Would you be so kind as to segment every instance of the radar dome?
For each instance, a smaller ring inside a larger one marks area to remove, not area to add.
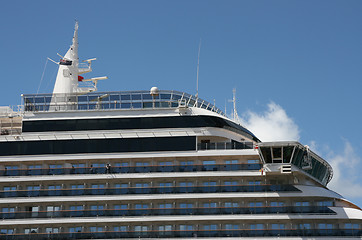
[[[150,95],[154,96],[158,96],[159,94],[159,89],[156,87],[152,87],[150,90]]]

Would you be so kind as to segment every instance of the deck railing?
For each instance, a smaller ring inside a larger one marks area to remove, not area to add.
[[[107,216],[149,216],[172,215],[207,215],[244,214],[337,214],[332,210],[325,206],[284,206],[282,207],[219,207],[177,208],[158,208],[136,209],[109,209],[87,210],[73,210],[47,211],[39,211],[33,212],[26,211],[4,212],[0,212],[0,219],[14,219],[37,218],[41,218],[84,217]]]
[[[82,111],[97,110],[134,109],[170,108],[183,107],[196,107],[209,110],[225,116],[225,114],[218,108],[212,104],[198,97],[183,92],[164,90],[160,90],[158,95],[151,95],[149,91],[133,91],[111,92],[94,92],[83,95],[67,94],[28,94],[23,96],[24,111],[29,112],[65,111],[84,110]]]
[[[28,234],[18,233],[4,234],[0,235],[0,239],[9,240],[23,240],[28,239],[35,240],[52,239],[56,240],[77,239],[105,239],[134,238],[138,239],[145,238],[178,238],[215,237],[290,237],[294,236],[299,237],[314,237],[312,236],[321,237],[347,237],[362,237],[362,229],[252,229],[228,229],[194,230],[165,230],[161,231],[157,230],[150,230],[148,227],[147,230],[137,231],[113,231],[113,230],[93,232],[84,231],[53,233],[52,232],[46,233],[38,233],[34,230]]]
[[[199,186],[171,186],[163,187],[159,186],[135,187],[128,187],[98,188],[83,188],[61,189],[40,189],[40,187],[36,187],[29,190],[12,190],[0,191],[0,198],[19,197],[31,197],[54,196],[70,196],[93,195],[106,195],[151,194],[171,194],[194,193],[215,193],[238,192],[299,192],[301,191],[292,185],[274,185],[266,184],[264,185],[221,185]]]
[[[108,170],[106,166],[89,167],[68,167],[46,168],[40,168],[40,164],[38,168],[32,168],[6,169],[0,170],[0,176],[25,176],[48,175],[82,174],[107,174],[130,173],[140,173],[163,172],[186,172],[209,171],[229,171],[252,170],[259,170],[262,168],[262,164],[258,163],[239,163],[237,164],[199,164],[177,165],[159,165],[137,166],[111,166]]]

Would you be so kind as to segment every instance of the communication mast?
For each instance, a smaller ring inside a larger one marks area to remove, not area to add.
[[[233,103],[233,109],[232,116],[234,121],[238,123],[240,123],[240,120],[238,116],[236,105],[236,88],[233,88],[233,99],[228,101]]]

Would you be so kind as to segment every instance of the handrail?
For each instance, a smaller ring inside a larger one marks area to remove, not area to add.
[[[50,168],[32,168],[6,169],[0,170],[0,176],[27,176],[50,175],[82,174],[104,174],[133,173],[163,172],[185,172],[208,171],[227,171],[250,170],[259,170],[262,168],[262,164],[258,163],[240,163],[236,164],[198,164],[182,165],[178,164],[168,165],[158,165],[136,166],[111,166],[109,170],[107,171],[106,165],[101,167],[72,167]]]
[[[221,229],[202,230],[200,229],[186,230],[165,230],[163,231],[157,230],[135,231],[137,230],[117,231],[112,230],[104,231],[104,230],[96,232],[85,231],[52,233],[53,232],[45,233],[39,233],[35,231],[28,234],[20,233],[2,234],[0,239],[13,240],[17,240],[30,239],[34,240],[53,239],[57,240],[66,239],[98,239],[129,238],[139,238],[144,237],[151,238],[177,238],[181,237],[185,238],[204,237],[263,237],[268,236],[272,237],[305,236],[309,237],[314,236],[355,236],[359,237],[362,236],[362,229],[347,229],[343,228],[337,229],[294,229],[296,228],[288,229]]]
[[[152,186],[144,187],[139,187],[95,188],[85,188],[63,189],[53,189],[11,190],[0,191],[0,198],[19,197],[29,197],[52,196],[70,196],[93,195],[107,195],[140,194],[170,194],[193,193],[204,193],[239,192],[301,192],[295,186],[287,184],[283,185],[259,184],[261,185],[221,185],[199,186],[201,185],[193,186],[181,186],[159,187]]]
[[[0,212],[0,219],[13,219],[36,218],[51,218],[74,217],[110,216],[143,216],[148,215],[152,216],[165,215],[208,215],[221,214],[225,215],[232,214],[302,214],[336,214],[336,212],[325,206],[290,206],[274,207],[269,206],[265,207],[213,207],[177,208],[153,208],[139,209],[135,208],[121,209],[103,209],[93,210],[89,209],[85,210],[70,210],[48,211],[26,211],[4,212]]]
[[[186,93],[170,90],[160,90],[158,96],[150,95],[150,91],[130,91],[108,92],[94,92],[83,95],[69,94],[23,94],[24,112],[40,112],[63,111],[80,111],[99,110],[132,109],[165,108],[175,108],[179,106],[179,100],[185,100],[189,107],[194,107],[206,109],[210,111],[215,112],[221,115],[226,116],[221,110],[212,104],[195,96]]]

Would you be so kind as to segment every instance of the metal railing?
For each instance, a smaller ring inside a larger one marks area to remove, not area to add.
[[[162,172],[186,172],[209,171],[228,171],[251,170],[259,170],[262,168],[262,164],[256,163],[251,164],[243,163],[238,164],[206,164],[178,165],[167,165],[131,166],[112,166],[107,170],[106,166],[102,167],[73,167],[51,168],[43,168],[21,169],[6,169],[0,170],[0,176],[26,176],[49,175],[54,175],[77,174],[104,174],[133,173],[139,173]]]
[[[327,207],[323,206],[284,206],[280,207],[219,207],[177,208],[159,208],[137,209],[118,209],[84,210],[75,210],[45,211],[27,211],[5,212],[0,212],[0,219],[14,219],[37,218],[51,218],[74,217],[84,217],[107,216],[143,216],[150,215],[148,216],[171,215],[204,215],[247,214],[336,214],[334,211]]]
[[[0,135],[20,135],[22,131],[22,117],[20,116],[15,116],[13,117],[0,117]]]
[[[225,116],[225,114],[218,108],[209,102],[195,96],[183,92],[164,90],[160,90],[158,95],[151,95],[149,91],[132,91],[110,92],[94,92],[83,95],[67,94],[27,94],[23,96],[24,111],[29,112],[65,111],[80,110],[88,111],[92,110],[132,109],[169,108],[175,108],[179,106],[179,103],[186,104],[187,107],[196,107],[209,110]]]
[[[197,230],[169,230],[165,231],[151,230],[148,228],[144,231],[112,231],[86,232],[87,231],[52,233],[38,233],[34,231],[28,234],[20,233],[4,234],[0,235],[0,239],[7,240],[39,240],[54,239],[58,240],[75,239],[103,239],[126,238],[178,238],[215,237],[273,237],[304,236],[308,237],[313,236],[341,236],[358,237],[362,236],[362,229],[259,229],[255,230],[247,229],[235,229],[231,230],[227,229]]]
[[[218,150],[237,149],[253,149],[254,145],[253,142],[211,142],[209,143],[198,143],[197,146],[197,150]]]
[[[0,191],[0,198],[19,197],[32,197],[55,196],[70,196],[93,195],[106,195],[151,194],[170,194],[193,193],[215,193],[238,192],[299,192],[301,191],[292,185],[272,185],[266,184],[264,185],[222,185],[200,186],[181,186],[159,187],[150,186],[146,187],[140,187],[96,188],[85,188],[63,189],[42,189],[20,190],[10,190]]]

